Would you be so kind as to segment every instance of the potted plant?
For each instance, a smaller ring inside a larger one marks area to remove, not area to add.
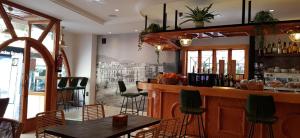
[[[258,51],[260,55],[261,53],[261,51],[264,47],[264,28],[269,30],[273,30],[270,32],[274,32],[276,31],[275,24],[278,20],[279,19],[274,18],[273,14],[269,11],[259,11],[255,16],[253,22],[254,23],[258,24],[256,26],[255,24],[256,30],[256,34],[258,42],[258,47],[259,47]],[[270,23],[270,25],[266,26],[263,27],[261,24],[262,23]],[[269,29],[266,27],[270,27]]]
[[[214,13],[209,11],[211,8],[213,4],[212,2],[209,6],[205,7],[202,9],[201,10],[198,6],[194,9],[193,9],[188,6],[186,6],[190,12],[188,13],[184,13],[187,14],[183,17],[187,19],[181,23],[179,24],[181,24],[192,21],[193,23],[194,21],[195,26],[198,27],[204,27],[204,22],[206,22],[210,23],[212,19],[214,19],[215,14],[212,14]]]
[[[149,33],[151,33],[160,32],[164,30],[162,28],[159,24],[153,23],[151,24],[147,27],[148,28],[139,33],[139,38],[138,45],[139,49],[137,50],[141,50],[142,48],[144,34],[145,35]]]

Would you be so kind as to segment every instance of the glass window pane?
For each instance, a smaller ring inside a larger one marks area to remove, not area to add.
[[[227,70],[228,58],[228,50],[218,50],[216,51],[217,65],[217,73],[219,73],[219,60],[224,60],[225,61],[224,70],[224,74],[227,74]]]
[[[236,74],[244,74],[245,66],[245,50],[232,50],[232,60],[236,60]]]
[[[188,73],[197,72],[198,70],[198,51],[188,51],[188,64],[187,71]]]
[[[212,69],[213,65],[212,63],[213,59],[213,51],[200,51],[202,52],[201,54],[202,58],[201,56],[201,63],[202,61],[201,66],[202,64],[201,68],[201,72],[206,73],[212,73]]]

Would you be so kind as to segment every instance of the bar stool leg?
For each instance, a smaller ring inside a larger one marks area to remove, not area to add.
[[[272,124],[268,124],[269,136],[270,138],[274,138],[273,129],[272,128]]]
[[[255,124],[252,122],[251,121],[249,133],[248,136],[248,138],[252,138],[253,136]]]
[[[137,112],[137,115],[139,115],[139,109],[137,103],[136,97],[134,97],[135,101],[136,108]]]
[[[123,105],[124,107],[125,97],[123,97],[123,101],[121,107],[120,114],[122,114],[122,109],[124,108]]]
[[[200,126],[199,115],[196,116],[197,118],[198,125],[199,137],[202,138],[200,127],[202,126]]]
[[[125,112],[125,115],[127,113],[127,109],[128,101],[128,97],[126,97]]]
[[[184,114],[184,117],[181,125],[179,137],[183,136],[181,135],[182,133],[182,131],[184,124],[186,116],[186,114]]]
[[[189,115],[187,113],[187,117],[186,120],[187,120],[185,124],[185,128],[184,137],[186,136],[186,132],[188,125],[188,121]]]
[[[202,129],[204,138],[206,138],[205,130],[204,127],[204,123],[202,118],[202,114],[200,114],[200,117],[202,125]]]

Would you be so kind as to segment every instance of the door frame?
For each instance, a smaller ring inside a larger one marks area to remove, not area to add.
[[[23,72],[24,74],[22,80],[22,87],[21,108],[21,115],[20,119],[24,124],[24,132],[30,131],[35,129],[35,118],[27,119],[27,111],[28,91],[28,87],[30,60],[30,52],[31,48],[34,48],[41,55],[45,62],[46,66],[46,72],[45,93],[45,111],[55,110],[56,108],[57,107],[52,105],[56,105],[56,83],[57,77],[55,70],[55,62],[51,54],[48,50],[43,44],[36,40],[29,37],[20,37],[16,38],[13,38],[4,42],[0,45],[0,51],[1,51],[10,44],[16,41],[25,41],[24,54],[24,68]]]

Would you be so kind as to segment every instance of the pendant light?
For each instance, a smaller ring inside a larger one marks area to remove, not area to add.
[[[70,47],[67,45],[66,44],[64,40],[64,35],[63,31],[65,27],[63,26],[62,25],[61,34],[60,47]]]
[[[296,26],[295,28],[287,31],[287,35],[288,34],[291,41],[296,42],[300,42],[300,26]]]
[[[191,46],[194,36],[194,34],[185,34],[181,36],[179,36],[179,41],[182,47],[183,46]]]

